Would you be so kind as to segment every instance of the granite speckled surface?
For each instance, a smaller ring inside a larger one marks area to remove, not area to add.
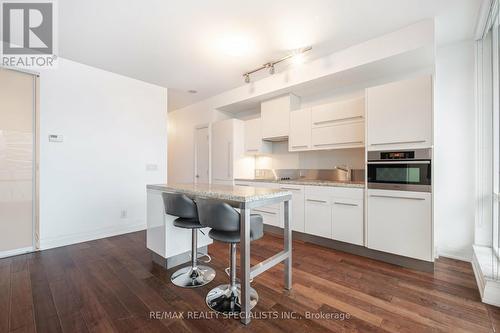
[[[291,196],[291,192],[287,190],[264,188],[245,186],[233,186],[209,184],[199,184],[187,183],[185,184],[165,184],[147,185],[147,189],[163,191],[184,193],[189,196],[197,196],[243,203],[253,202],[256,201]]]
[[[235,181],[255,182],[272,183],[299,185],[325,186],[336,187],[361,188],[365,188],[365,181],[359,182],[352,181],[346,182],[339,181],[321,180],[304,179],[290,180],[283,180],[261,179],[235,179]]]

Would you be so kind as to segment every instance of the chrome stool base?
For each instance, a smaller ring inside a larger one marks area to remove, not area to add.
[[[240,284],[236,284],[232,290],[231,285],[227,284],[223,284],[216,287],[209,292],[206,297],[206,303],[210,309],[219,313],[227,314],[234,313],[241,313],[241,299],[240,297],[241,293]],[[254,308],[258,301],[258,294],[256,290],[250,287],[250,309]]]
[[[178,270],[172,274],[171,279],[172,283],[177,286],[187,288],[194,288],[199,287],[205,285],[213,280],[215,276],[215,270],[210,267],[202,265],[198,265],[198,266],[194,268],[190,266],[182,268]]]

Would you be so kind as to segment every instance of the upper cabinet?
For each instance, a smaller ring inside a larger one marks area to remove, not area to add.
[[[290,117],[289,144],[289,151],[294,151],[311,150],[311,110],[312,109],[308,108],[290,112]]]
[[[300,104],[300,98],[292,94],[288,94],[283,96],[266,101],[261,103],[262,133],[263,140],[276,141],[286,140],[289,135],[290,111],[298,109]]]
[[[351,100],[342,101],[316,106],[311,109],[311,143],[312,149],[334,149],[364,147],[365,121],[364,122],[365,106],[364,98],[349,99]]]
[[[254,155],[257,154],[267,154],[272,153],[272,144],[269,142],[263,141],[262,136],[262,123],[261,118],[258,118],[245,121],[245,153]]]
[[[400,81],[366,89],[367,123],[367,145],[370,150],[432,147],[432,76],[424,76],[416,78]]]

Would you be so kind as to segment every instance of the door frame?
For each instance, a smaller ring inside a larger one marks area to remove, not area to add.
[[[208,154],[208,182],[211,183],[212,181],[212,155],[212,147],[211,143],[212,139],[211,127],[211,123],[200,124],[195,126],[193,132],[194,145],[193,156],[193,181],[195,184],[198,183],[196,176],[197,168],[198,164],[197,149],[198,144],[197,141],[197,130],[207,128],[208,134],[208,145],[209,149]]]
[[[40,145],[39,129],[40,125],[40,73],[35,71],[7,67],[0,65],[0,69],[13,71],[33,76],[33,108],[32,112],[33,130],[33,151],[32,156],[33,160],[32,173],[33,180],[32,181],[32,243],[31,247],[4,251],[0,253],[0,258],[2,258],[29,253],[39,250],[40,229],[39,216],[39,178],[39,167]]]

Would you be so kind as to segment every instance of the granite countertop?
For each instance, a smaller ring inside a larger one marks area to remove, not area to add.
[[[184,184],[165,184],[147,185],[147,189],[151,189],[155,190],[173,192],[183,193],[189,196],[197,196],[210,198],[214,199],[231,201],[241,203],[255,202],[260,200],[273,199],[282,197],[291,196],[291,192],[287,190],[264,188],[245,186],[233,186],[209,184],[199,184],[188,183]]]
[[[339,187],[358,188],[365,188],[365,181],[339,181],[323,180],[307,179],[285,180],[263,179],[235,179],[235,181],[261,182],[268,183],[290,184],[293,185],[301,185],[324,186]]]

